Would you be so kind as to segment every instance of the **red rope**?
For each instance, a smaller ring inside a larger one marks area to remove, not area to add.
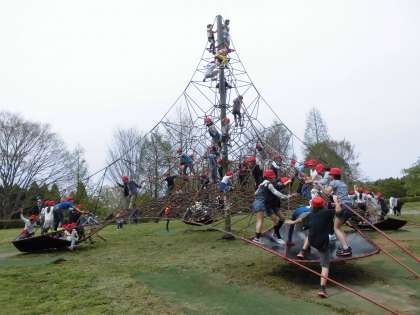
[[[323,276],[322,274],[296,261],[278,253],[278,252],[263,246],[255,243],[245,238],[240,237],[240,239],[246,242],[256,246],[262,249],[275,255],[280,257],[290,263],[298,266],[305,270],[310,272],[318,276],[323,278],[337,286],[351,293],[356,295],[365,300],[391,313],[397,315],[401,313],[388,307],[374,300],[368,296],[358,292],[353,289],[334,280],[328,277]]]
[[[298,266],[305,270],[310,272],[329,281],[338,287],[348,291],[373,304],[391,313],[392,314],[399,315],[400,313],[380,303],[365,295],[358,292],[353,289],[342,284],[328,277],[323,276],[318,272],[296,261],[291,259],[286,256],[279,253],[271,249],[265,247],[261,245],[255,243],[246,238],[233,234],[235,233],[225,231],[222,229],[214,227],[208,227],[211,229],[224,233],[229,234],[246,242],[262,249],[275,255],[280,257],[290,263]]]
[[[371,227],[376,231],[379,233],[388,240],[398,247],[404,252],[412,258],[418,263],[420,262],[420,259],[415,256],[412,252],[407,249],[398,242],[389,237],[389,236],[374,225],[365,218],[345,204],[343,205],[354,214],[360,218]]]
[[[415,271],[411,268],[405,264],[396,257],[386,250],[381,246],[374,242],[370,239],[358,228],[354,225],[352,225],[352,228],[356,230],[360,235],[366,239],[367,239],[380,249],[383,252],[392,259],[407,270],[408,271],[413,274],[416,278],[420,278],[420,275]]]

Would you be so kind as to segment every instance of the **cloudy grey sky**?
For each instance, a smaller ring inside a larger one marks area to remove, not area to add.
[[[325,1],[201,1],[109,1],[105,0],[61,1],[0,1],[0,109],[22,113],[26,118],[47,123],[71,146],[83,145],[91,169],[101,168],[115,128],[134,127],[145,130],[153,126],[184,88],[194,69],[206,41],[205,27],[218,13],[231,20],[231,33],[240,56],[257,87],[287,125],[299,135],[303,137],[305,113],[314,105],[320,109],[332,136],[337,139],[346,138],[356,145],[364,175],[372,179],[400,175],[401,169],[410,165],[419,157],[420,71],[420,2],[415,0]]]

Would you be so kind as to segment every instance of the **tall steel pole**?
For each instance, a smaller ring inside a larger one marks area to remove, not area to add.
[[[224,65],[220,64],[219,69],[219,91],[220,103],[219,101],[220,109],[220,118],[221,130],[223,130],[224,118],[226,118],[226,110],[227,106],[226,101],[226,90],[224,69]],[[223,19],[221,15],[217,15],[217,51],[225,46],[225,41],[223,37]],[[225,218],[225,231],[231,232],[231,222],[230,207],[226,193],[224,198]],[[229,160],[227,143],[223,142],[222,149],[222,153],[223,163],[222,165],[224,174],[226,173],[228,165]],[[232,234],[225,234],[223,238],[232,238]]]

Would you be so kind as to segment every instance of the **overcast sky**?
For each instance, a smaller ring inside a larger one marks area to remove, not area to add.
[[[116,128],[135,127],[146,131],[155,124],[184,88],[201,55],[206,39],[205,27],[218,13],[231,20],[231,34],[243,62],[260,91],[286,124],[298,135],[303,137],[305,115],[312,106],[318,107],[327,123],[331,136],[336,139],[346,138],[354,144],[359,153],[363,174],[371,179],[401,175],[401,169],[407,167],[420,156],[419,126],[420,104],[420,0],[328,1],[176,1],[88,1],[25,1],[0,1],[0,109],[21,113],[25,118],[51,124],[53,130],[59,134],[71,148],[79,143],[86,151],[86,156],[91,170],[103,167],[107,149]]]

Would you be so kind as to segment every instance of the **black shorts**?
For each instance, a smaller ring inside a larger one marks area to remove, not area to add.
[[[342,204],[342,209],[338,214],[337,212],[336,217],[345,223],[352,215],[352,212],[348,209],[349,205]]]

